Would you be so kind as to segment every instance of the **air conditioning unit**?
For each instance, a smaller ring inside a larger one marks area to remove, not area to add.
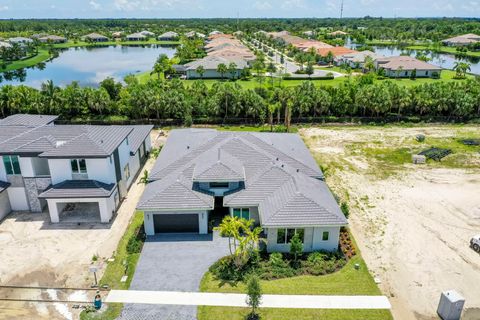
[[[442,320],[460,320],[465,300],[459,293],[454,290],[450,290],[442,293],[440,299],[437,311],[438,314]]]

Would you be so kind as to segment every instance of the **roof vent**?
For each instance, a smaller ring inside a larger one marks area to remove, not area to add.
[[[298,169],[296,169],[297,174],[300,170]]]
[[[281,166],[283,169],[284,165],[284,164],[282,164]]]
[[[190,149],[190,146],[187,145],[187,149]]]
[[[277,156],[276,161],[279,161],[279,158]]]

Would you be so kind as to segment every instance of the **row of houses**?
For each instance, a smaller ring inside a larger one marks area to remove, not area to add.
[[[184,69],[187,79],[206,78],[239,78],[243,69],[249,67],[256,58],[255,54],[237,38],[229,34],[216,33],[210,36],[204,48],[207,54],[204,58],[193,61],[184,65]],[[227,66],[235,65],[235,70],[231,70],[227,73],[222,74],[218,71],[218,67],[221,63]],[[198,67],[203,67],[203,73],[199,73]]]
[[[274,32],[266,33],[267,36],[272,38],[286,45],[290,45],[300,50],[305,52],[312,49],[316,50],[321,50],[333,48],[333,46],[323,42],[316,40],[305,39],[297,36],[292,35],[287,31],[282,31],[278,32]]]
[[[480,35],[473,34],[469,33],[471,34],[466,34],[446,39],[442,41],[443,44],[447,46],[467,46],[476,43],[480,42]]]
[[[55,125],[56,116],[16,114],[0,120],[0,188],[0,220],[11,211],[48,212],[52,223],[63,221],[75,222],[87,220],[106,223],[112,219],[121,201],[125,196],[151,149],[150,134],[152,126],[101,126],[79,125]]]

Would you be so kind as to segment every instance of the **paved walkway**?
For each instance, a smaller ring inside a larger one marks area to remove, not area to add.
[[[150,291],[118,290],[111,290],[106,299],[106,303],[122,303],[163,305],[208,306],[217,306],[248,307],[246,303],[246,295],[242,294],[210,293],[188,292]],[[313,309],[389,309],[392,307],[386,296],[331,296],[309,295],[270,295],[266,294],[262,296],[262,302],[261,307],[266,308],[290,308]]]

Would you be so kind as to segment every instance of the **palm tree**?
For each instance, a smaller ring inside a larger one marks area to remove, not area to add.
[[[396,78],[398,79],[400,77],[401,73],[403,70],[403,66],[399,66],[396,71],[395,74],[396,72]]]
[[[238,67],[237,67],[236,63],[232,62],[228,65],[228,71],[230,74],[232,79],[235,79],[235,76],[237,72]]]
[[[221,74],[222,81],[224,78],[224,74],[228,72],[228,68],[224,63],[220,63],[217,67],[217,72]]]
[[[203,66],[201,65],[196,68],[196,72],[200,77],[202,80],[205,73],[205,70]]]
[[[230,255],[232,255],[236,252],[237,248],[237,240],[240,236],[240,225],[241,223],[239,218],[230,216],[226,216],[222,221],[219,226],[214,228],[214,230],[219,231],[221,236],[228,237],[229,243],[229,247]],[[233,238],[233,243],[231,242]]]
[[[276,73],[276,68],[274,64],[272,63],[270,63],[267,68],[267,72],[269,73],[271,80],[271,84],[273,88],[274,80],[273,82],[274,76],[275,71]]]
[[[364,70],[368,70],[369,72],[375,68],[375,66],[373,58],[369,56],[368,55],[365,59],[364,66]]]
[[[456,73],[456,77],[459,78],[465,78],[467,72],[470,71],[471,71],[471,65],[468,63],[464,62],[456,61],[453,69]]]

